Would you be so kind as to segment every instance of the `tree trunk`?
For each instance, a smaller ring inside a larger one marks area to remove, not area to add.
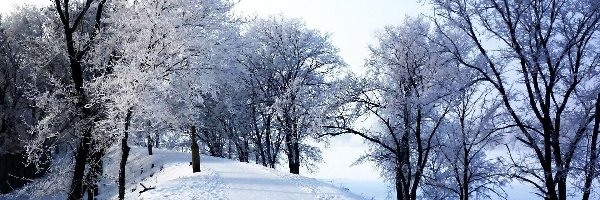
[[[232,140],[230,139],[227,143],[228,148],[227,152],[228,150],[227,154],[229,155],[227,155],[228,159],[232,159],[233,153],[232,154],[233,149],[232,144]]]
[[[155,134],[154,141],[155,142],[154,147],[159,148],[161,147],[159,147],[160,143],[160,135],[157,131]]]
[[[461,195],[461,200],[469,200],[469,182],[470,184],[469,176],[470,176],[469,172],[471,168],[470,164],[469,153],[470,155],[469,149],[465,146],[463,146],[463,162],[462,160],[463,165],[462,174]]]
[[[256,158],[258,164],[259,161],[263,166],[267,167],[267,161],[265,156],[265,152],[262,141],[262,136],[260,133],[260,131],[256,130],[255,134],[256,136],[256,148],[257,150],[256,154],[257,160]]]
[[[196,141],[196,128],[197,127],[193,126],[191,128],[191,139],[192,163],[193,173],[202,171],[200,169],[200,162],[199,147]]]
[[[250,151],[249,147],[249,143],[248,140],[244,140],[243,143],[244,147],[243,145],[243,155],[245,159],[244,163],[245,162],[249,163],[249,155],[250,157],[249,153]]]
[[[118,182],[119,182],[118,189],[118,199],[122,200],[124,199],[125,191],[125,184],[126,168],[126,164],[130,149],[130,148],[127,143],[128,139],[128,131],[130,123],[132,112],[132,108],[129,108],[126,115],[125,122],[125,129],[123,138],[121,140],[122,145],[121,146],[122,154],[121,158],[120,163]]]
[[[148,155],[153,155],[153,150],[152,152],[153,145],[153,141],[152,141],[150,136],[148,133],[147,138],[147,145]]]
[[[288,151],[287,153],[289,170],[291,174],[299,174],[299,161],[298,163],[299,158],[297,158],[297,150],[296,150],[298,145],[297,142],[294,142],[291,134],[286,134],[285,138]]]
[[[293,140],[293,144],[294,152],[294,164],[293,169],[295,173],[295,174],[299,174],[300,170],[300,155],[299,142],[297,140]]]
[[[248,144],[249,146],[247,139],[245,139],[239,144],[235,143],[237,151],[238,159],[241,162],[249,162],[249,151]]]
[[[273,158],[272,144],[271,137],[271,116],[269,115],[268,114],[266,118],[265,116],[265,123],[264,121],[265,127],[265,142],[267,158],[268,163],[270,168],[275,168],[275,166],[276,158]]]
[[[84,188],[83,181],[85,173],[85,167],[87,163],[87,160],[90,147],[91,139],[91,128],[88,128],[88,130],[84,130],[83,136],[79,144],[75,157],[75,163],[73,175],[71,182],[71,185],[68,197],[68,200],[78,200],[83,198],[84,192]]]
[[[267,166],[267,162],[265,156],[265,151],[263,145],[262,138],[262,134],[260,130],[259,131],[257,116],[256,111],[256,107],[252,105],[252,121],[255,134],[256,137],[255,142],[258,150],[256,155],[257,159],[256,160],[258,164],[260,158],[260,162],[263,166]]]
[[[69,61],[72,80],[76,91],[78,100],[75,107],[81,114],[80,119],[84,121],[82,129],[84,131],[77,149],[75,157],[75,165],[70,188],[67,199],[72,200],[82,199],[84,192],[83,181],[91,144],[91,133],[93,128],[93,124],[85,121],[90,119],[93,112],[90,108],[85,108],[88,101],[83,86],[83,71],[81,61],[84,55],[90,49],[75,49],[75,42],[73,38],[73,34],[78,28],[81,21],[76,19],[71,26],[71,23],[69,11],[70,7],[69,2],[65,0],[61,6],[60,1],[56,0],[55,3],[56,11],[63,26],[65,40]],[[100,1],[96,10],[95,19],[95,30],[90,36],[90,42],[100,32],[100,20],[102,15],[103,7],[106,0]],[[86,4],[78,15],[84,16],[91,4]]]
[[[402,185],[403,185],[401,179],[402,175],[401,174],[401,170],[402,170],[401,166],[397,166],[395,170],[396,170],[395,175],[395,180],[396,198],[398,200],[404,200],[405,198],[404,191]]]
[[[595,172],[596,168],[597,159],[598,151],[597,153],[598,138],[600,126],[600,94],[598,94],[595,111],[595,121],[592,133],[590,148],[590,159],[585,172],[585,176],[584,191],[583,195],[582,200],[588,200],[590,196],[591,190],[591,186],[593,181],[596,176]]]
[[[103,171],[103,165],[102,158],[104,155],[104,150],[100,149],[92,153],[89,163],[90,163],[90,170],[88,173],[88,184],[87,188],[88,198],[90,200],[95,199],[95,198],[99,193],[99,189],[97,184],[100,176],[102,175]]]

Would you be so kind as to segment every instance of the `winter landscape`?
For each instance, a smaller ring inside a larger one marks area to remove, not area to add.
[[[343,199],[452,200],[486,199],[495,200],[598,200],[600,194],[600,1],[592,0],[151,0],[0,0],[0,199],[164,199],[187,200]]]

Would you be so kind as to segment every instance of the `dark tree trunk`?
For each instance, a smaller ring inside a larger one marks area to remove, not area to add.
[[[228,159],[232,159],[233,153],[232,154],[233,149],[232,144],[233,143],[231,139],[228,141],[228,148],[227,152],[228,151],[227,153]]]
[[[72,80],[78,96],[78,101],[75,107],[81,114],[79,118],[85,122],[92,118],[92,113],[91,109],[84,106],[88,103],[83,86],[83,71],[81,61],[84,55],[90,49],[76,49],[73,34],[77,29],[90,6],[93,0],[87,0],[79,13],[75,14],[77,18],[73,20],[70,19],[71,15],[68,11],[71,7],[68,0],[64,0],[61,4],[60,0],[55,0],[55,5],[56,11],[63,26],[65,40],[70,67]],[[68,195],[68,200],[77,200],[83,198],[84,190],[83,182],[90,149],[91,141],[92,123],[87,122],[83,125],[81,137],[75,157],[75,164],[70,189]],[[89,43],[94,39],[100,30],[100,20],[102,15],[103,7],[106,0],[101,0],[98,5],[95,17],[95,30],[90,35]]]
[[[241,140],[241,144],[235,144],[237,150],[238,160],[241,162],[249,162],[249,156],[248,141],[246,140],[242,141]]]
[[[462,164],[463,162],[462,177],[462,181],[460,194],[461,196],[461,200],[469,200],[469,192],[470,182],[469,178],[470,174],[469,169],[471,169],[469,156],[470,154],[469,150],[466,145],[465,146],[463,142],[463,159]]]
[[[257,117],[256,108],[255,106],[252,106],[252,121],[255,134],[256,138],[255,141],[257,148],[256,157],[257,157],[256,162],[260,162],[263,166],[267,166],[267,162],[265,156],[265,151],[263,146],[262,135],[261,131],[259,130]]]
[[[103,171],[103,165],[102,158],[104,155],[104,151],[103,149],[99,149],[92,153],[89,163],[90,163],[90,170],[88,173],[88,184],[87,188],[88,198],[90,200],[95,199],[95,198],[99,193],[99,189],[97,184],[99,180],[99,177],[102,175]]]
[[[265,123],[264,121],[265,129],[265,142],[267,158],[268,163],[270,168],[275,168],[275,166],[276,158],[273,158],[272,144],[271,133],[271,116],[269,115],[268,114],[265,118]]]
[[[395,180],[396,198],[398,200],[404,200],[404,197],[407,195],[404,195],[404,191],[402,186],[401,175],[402,177],[400,170],[402,170],[401,167],[396,167]]]
[[[75,158],[75,163],[73,175],[71,182],[71,186],[70,191],[68,197],[69,200],[78,200],[83,198],[84,192],[84,187],[83,183],[85,172],[85,167],[87,163],[87,160],[89,152],[91,140],[91,130],[84,130],[84,134],[81,140],[76,153]]]
[[[261,164],[260,161],[261,158],[260,158],[259,154],[255,153],[255,164]],[[263,166],[265,166],[264,163]]]
[[[157,133],[155,133],[154,142],[155,142],[154,147],[157,148],[161,148],[159,147],[160,143],[160,135],[157,131]]]
[[[256,137],[256,141],[255,141],[257,148],[256,147],[257,153],[256,151],[257,163],[261,162],[260,163],[264,166],[267,166],[267,161],[265,157],[265,153],[262,141],[262,136],[260,133],[260,131],[256,130],[255,132]]]
[[[147,137],[147,145],[148,155],[153,155],[152,149],[153,147],[153,140],[152,142],[151,138],[149,134]]]
[[[249,153],[250,151],[249,146],[249,142],[248,140],[244,140],[243,143],[243,148],[244,148],[242,152],[243,152],[243,157],[246,159],[242,162],[249,162],[249,155],[250,157]]]
[[[596,101],[595,116],[594,128],[593,126],[590,150],[590,158],[585,172],[585,176],[584,191],[583,195],[582,200],[588,200],[590,196],[591,190],[591,186],[593,181],[596,176],[595,172],[596,168],[597,159],[598,152],[597,148],[598,142],[598,138],[600,126],[600,95],[599,93]]]
[[[194,126],[192,126],[190,136],[191,134],[191,142],[192,160],[192,164],[193,172],[200,172],[200,162],[199,147],[196,141],[196,127]]]
[[[295,174],[299,174],[299,169],[300,167],[298,153],[299,155],[298,148],[298,143],[294,140],[292,135],[290,134],[286,134],[285,138],[288,151],[288,164],[290,172],[290,173]]]
[[[300,170],[300,155],[299,142],[296,140],[293,141],[294,155],[294,164],[293,169],[295,174],[299,174]]]
[[[125,191],[126,166],[126,164],[128,157],[130,149],[127,142],[128,140],[128,131],[130,123],[132,112],[132,108],[129,108],[126,115],[125,122],[125,129],[123,138],[121,140],[122,145],[121,146],[122,154],[120,162],[119,171],[119,175],[118,179],[119,183],[118,188],[118,199],[122,200],[124,199]]]

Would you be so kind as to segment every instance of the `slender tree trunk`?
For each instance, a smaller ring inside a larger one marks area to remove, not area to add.
[[[98,182],[99,177],[102,175],[103,171],[103,165],[102,158],[104,155],[104,150],[100,149],[95,152],[93,152],[90,158],[90,170],[88,173],[88,184],[87,188],[88,198],[90,200],[95,199],[95,198],[99,193],[99,189],[97,184]]]
[[[75,42],[73,38],[73,34],[81,22],[81,20],[71,20],[69,12],[70,6],[68,0],[64,0],[62,4],[59,0],[56,0],[54,4],[58,15],[63,27],[70,67],[72,81],[77,92],[78,101],[75,106],[76,110],[81,114],[80,119],[84,121],[82,136],[75,156],[75,165],[73,175],[71,179],[71,184],[67,199],[72,200],[83,199],[84,190],[83,181],[91,144],[91,135],[93,128],[93,124],[88,121],[92,116],[93,111],[85,106],[88,102],[83,86],[83,71],[81,61],[88,49],[75,50]],[[107,0],[101,0],[98,5],[95,16],[95,31],[90,36],[90,41],[94,39],[96,35],[100,32],[100,21],[102,14],[104,4]],[[82,10],[74,16],[84,16],[91,5],[86,3]],[[71,25],[71,21],[74,23]]]
[[[295,174],[299,174],[299,159],[298,154],[299,154],[297,150],[298,148],[298,144],[294,140],[292,135],[288,133],[285,137],[287,149],[288,149],[288,156],[287,154],[288,160],[288,164],[290,172],[290,173]]]
[[[191,126],[191,139],[192,163],[193,173],[202,171],[200,169],[200,162],[199,147],[196,141],[196,128],[195,126]]]
[[[147,145],[148,155],[153,155],[153,150],[152,152],[153,148],[152,150],[153,146],[153,141],[152,141],[150,136],[148,133],[147,138]]]
[[[299,143],[296,139],[295,141],[294,139],[293,144],[294,152],[293,150],[294,156],[294,166],[293,171],[294,169],[295,174],[299,174],[300,170],[300,154]]]
[[[79,144],[75,157],[75,163],[73,175],[71,182],[71,185],[68,197],[69,200],[78,200],[83,198],[84,192],[84,188],[83,181],[85,173],[85,167],[87,163],[87,160],[89,152],[91,140],[91,128],[88,128],[88,130],[84,130],[83,136]]]
[[[263,145],[262,138],[262,134],[260,130],[259,130],[257,117],[256,114],[256,110],[255,106],[252,106],[252,121],[255,134],[256,138],[255,142],[257,146],[258,151],[256,153],[258,154],[255,156],[259,157],[255,160],[257,160],[258,163],[260,157],[260,162],[261,162],[263,166],[267,166],[267,162],[265,156],[265,151]]]
[[[127,142],[128,140],[128,133],[132,112],[132,108],[129,108],[126,115],[125,122],[125,126],[123,138],[121,140],[122,145],[121,146],[122,154],[119,167],[119,172],[118,183],[119,181],[118,190],[118,199],[122,200],[124,199],[125,191],[126,166],[126,164],[128,157],[130,149]]]
[[[595,111],[595,121],[592,133],[590,148],[590,159],[587,166],[585,173],[584,193],[583,194],[582,200],[588,200],[590,196],[592,183],[596,174],[595,174],[598,152],[597,148],[598,142],[598,138],[600,126],[600,94],[598,94]]]
[[[249,162],[249,153],[250,151],[249,146],[249,141],[247,139],[243,141],[243,152],[242,150],[245,160],[244,162]]]
[[[265,124],[265,139],[266,151],[268,163],[270,168],[274,168],[275,166],[276,158],[273,158],[272,144],[271,133],[271,116],[269,115],[266,116],[264,124]]]
[[[412,195],[408,186],[410,183],[410,178],[412,175],[410,169],[410,157],[409,141],[410,131],[412,128],[412,121],[410,117],[411,113],[408,105],[404,105],[403,108],[404,118],[403,122],[404,130],[400,139],[398,148],[397,153],[397,161],[398,165],[397,167],[398,173],[396,178],[397,196],[398,200],[408,200]],[[405,97],[410,99],[411,93],[407,93]],[[416,131],[415,129],[415,138],[418,137]],[[420,125],[416,125],[417,129]],[[405,177],[409,177],[407,181]]]
[[[290,134],[286,134],[285,137],[285,141],[286,145],[288,152],[287,150],[288,165],[290,173],[295,173],[294,167],[293,150],[291,142],[291,136]]]
[[[228,159],[232,159],[232,155],[233,155],[232,151],[233,151],[232,143],[232,139],[231,139],[227,142],[228,144],[228,151],[227,153]],[[239,152],[238,153],[239,155]]]
[[[258,153],[256,153],[256,148],[255,150],[255,164],[261,164],[260,161],[261,159]],[[263,166],[265,166],[264,163]],[[264,158],[263,159],[264,161]]]
[[[404,200],[406,195],[404,194],[404,190],[402,186],[403,186],[402,181],[402,176],[401,172],[402,168],[398,163],[396,167],[395,168],[395,180],[396,198],[398,200]],[[397,160],[399,160],[398,158]]]
[[[298,125],[299,123],[297,118],[293,120],[292,127],[293,127],[292,131],[293,135],[292,139],[293,149],[294,157],[293,155],[294,161],[294,171],[297,173],[295,174],[299,174],[300,170],[300,154],[301,154],[299,146],[300,135]]]
[[[469,200],[469,170],[467,169],[471,169],[470,165],[469,156],[469,151],[466,146],[463,146],[463,168],[461,189],[461,193],[462,197],[461,200]]]
[[[265,151],[263,146],[262,139],[260,132],[260,131],[257,130],[255,135],[256,135],[257,138],[256,138],[257,152],[257,162],[259,162],[264,166],[266,167],[267,165],[267,160],[265,156]]]
[[[157,148],[161,148],[159,147],[160,143],[160,135],[157,131],[155,134],[154,140],[155,144],[154,147]]]

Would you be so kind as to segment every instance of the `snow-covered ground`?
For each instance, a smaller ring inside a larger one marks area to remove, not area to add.
[[[242,163],[232,160],[201,155],[201,173],[193,173],[190,165],[191,155],[187,153],[156,149],[153,156],[148,156],[145,148],[133,148],[129,157],[127,166],[126,191],[126,199],[160,200],[165,199],[187,200],[196,199],[242,199],[247,200],[296,199],[367,199],[382,200],[394,195],[385,184],[374,175],[375,171],[368,165],[362,166],[349,166],[360,152],[354,152],[351,147],[340,149],[345,153],[324,154],[330,160],[334,159],[338,162],[323,165],[321,172],[314,174],[308,174],[311,178],[290,174],[281,169],[277,170],[250,163]],[[99,199],[117,199],[117,182],[120,153],[119,148],[110,151],[105,161],[105,173],[100,184],[100,194]],[[510,199],[536,199],[535,195],[531,193],[532,189],[526,185],[515,183],[506,188]],[[65,199],[65,191],[57,193],[47,194],[36,199]],[[140,193],[144,188],[140,183],[147,187],[156,188]],[[16,199],[31,199],[26,193]],[[0,196],[0,199],[14,199],[14,196]]]
[[[142,199],[146,200],[159,199],[174,199],[178,200],[199,199],[229,199],[233,200],[240,199],[247,200],[256,199],[260,200],[273,199],[325,199],[329,200],[344,199],[366,199],[358,195],[352,193],[348,190],[315,179],[287,173],[249,163],[242,163],[232,160],[201,155],[201,173],[193,173],[190,163],[191,155],[187,153],[155,149],[153,156],[148,156],[145,148],[132,148],[127,165],[126,192],[125,199]],[[117,179],[120,150],[112,150],[105,160],[105,174],[100,184],[100,194],[99,199],[117,199]],[[40,199],[64,199],[64,193],[56,196],[45,196]],[[140,193],[144,188],[141,184],[148,188],[153,187],[153,189]],[[25,195],[20,198],[26,199],[31,198]],[[9,197],[0,195],[0,199]]]

